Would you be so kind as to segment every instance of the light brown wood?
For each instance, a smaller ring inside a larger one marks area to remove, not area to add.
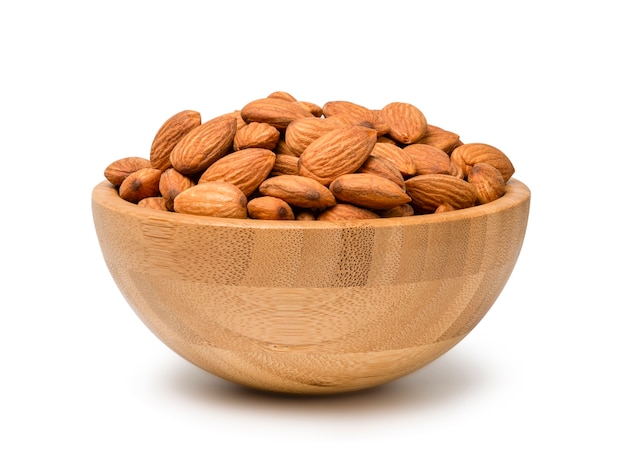
[[[269,391],[306,394],[339,393],[377,386],[415,371],[448,351],[471,331],[491,307],[510,276],[522,247],[530,204],[530,192],[524,184],[512,178],[503,197],[491,203],[454,212],[399,218],[335,222],[311,221],[274,221],[222,219],[151,210],[122,200],[107,181],[95,186],[92,195],[93,217],[104,260],[124,297],[150,330],[180,356],[215,375],[243,385]]]

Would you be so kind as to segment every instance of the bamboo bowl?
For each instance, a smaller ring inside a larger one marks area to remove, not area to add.
[[[92,209],[96,231],[106,265],[124,297],[146,326],[173,351],[202,369],[227,380],[265,391],[304,394],[340,393],[378,386],[415,371],[450,350],[478,324],[500,294],[516,263],[524,239],[530,203],[530,191],[523,183],[511,178],[505,195],[492,203],[453,212],[401,218],[346,222],[233,220],[180,214],[142,208],[121,199],[112,185],[103,181],[92,191]]]

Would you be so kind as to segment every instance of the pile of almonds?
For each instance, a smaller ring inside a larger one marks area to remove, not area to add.
[[[393,102],[377,110],[347,101],[331,101],[321,106],[296,99],[288,93],[279,91],[248,103],[239,110],[202,122],[200,112],[188,110],[177,113],[165,121],[154,137],[148,158],[135,156],[122,158],[110,164],[105,170],[105,178],[117,188],[121,198],[145,207],[182,213],[217,217],[280,220],[338,220],[409,216],[456,210],[490,202],[502,196],[514,171],[512,163],[502,151],[485,143],[463,143],[457,134],[427,123],[425,116],[417,107],[409,103]]]

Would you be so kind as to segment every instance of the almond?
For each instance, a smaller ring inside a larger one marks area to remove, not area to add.
[[[415,106],[409,103],[397,102],[393,102],[388,104],[381,109],[382,116],[389,127],[388,133],[390,137],[402,144],[411,144],[416,142],[423,137],[427,129],[427,123],[424,114]]]
[[[199,112],[191,110],[184,110],[172,116],[164,122],[156,134],[151,145],[150,156],[150,160],[153,167],[163,171],[171,167],[170,154],[173,149],[182,138],[193,129],[201,125],[201,116]]]
[[[270,124],[280,130],[284,130],[293,120],[313,116],[312,114],[293,102],[278,98],[263,98],[251,102],[245,105],[241,110],[241,116],[247,123],[254,122],[262,122]]]
[[[478,200],[480,204],[485,204],[500,198],[506,192],[506,184],[499,170],[489,164],[483,163],[476,163],[472,168],[468,174],[467,181],[476,187]]]
[[[141,199],[137,204],[137,205],[142,207],[154,209],[162,211],[168,211],[166,204],[165,198],[158,196],[155,197],[149,197]]]
[[[453,211],[455,210],[450,204],[446,202],[438,206],[434,212],[435,213],[440,213]]]
[[[300,174],[313,178],[322,184],[327,185],[341,175],[354,172],[361,167],[370,154],[376,142],[376,131],[367,127],[357,126],[339,128],[328,132],[312,142],[303,152],[300,157],[299,164]]]
[[[411,202],[411,197],[404,192],[397,184],[386,178],[375,175],[362,173],[344,174],[337,178],[330,184],[329,188],[337,200],[370,209],[385,209]]]
[[[515,171],[513,165],[507,156],[500,150],[490,145],[482,143],[469,143],[456,147],[451,154],[451,160],[461,168],[466,177],[469,173],[472,166],[479,163],[485,163],[490,165],[499,170],[505,182],[511,178]]]
[[[421,143],[415,143],[404,147],[404,150],[412,160],[416,169],[416,175],[431,174],[448,174],[450,171],[450,156],[442,150],[432,146]]]
[[[311,178],[305,177],[298,175],[283,175],[269,178],[262,182],[259,187],[259,191],[262,195],[280,198],[293,206],[305,208],[326,208],[336,204],[335,198],[330,190],[325,186]]]
[[[182,138],[170,153],[170,159],[173,167],[181,173],[185,175],[197,174],[203,171],[213,163],[228,153],[232,147],[233,142],[237,129],[237,118],[232,115],[223,115],[210,120],[193,129]]]
[[[289,204],[282,199],[270,196],[262,196],[250,200],[247,205],[248,213],[249,217],[254,219],[275,220],[294,220],[295,218],[293,211]]]
[[[449,154],[456,147],[459,142],[459,135],[430,124],[427,124],[427,129],[423,137],[418,140],[417,143],[433,146]]]
[[[159,182],[161,174],[160,170],[153,168],[143,168],[134,172],[124,179],[122,183],[119,187],[119,194],[122,199],[134,203],[138,203],[141,199],[160,195],[159,188]]]
[[[145,158],[134,156],[130,156],[119,159],[113,162],[106,167],[104,173],[105,178],[112,184],[119,187],[126,178],[131,174],[143,168],[151,168],[151,162]]]
[[[412,176],[416,174],[416,167],[414,162],[410,155],[405,152],[403,148],[392,144],[377,142],[374,146],[370,154],[376,156],[386,159],[396,166],[404,177]]]
[[[282,175],[298,175],[299,173],[298,165],[299,157],[289,154],[276,154],[275,162],[270,174],[271,177]]]
[[[308,209],[304,209],[306,210],[301,210],[297,213],[296,218],[296,220],[301,221],[314,221],[317,219],[315,214],[312,210]]]
[[[198,184],[219,180],[231,183],[236,186],[243,192],[246,197],[250,196],[268,176],[274,165],[276,157],[272,150],[261,148],[246,148],[229,154],[223,157],[208,167],[198,180]]]
[[[241,190],[232,184],[221,181],[212,181],[205,183],[196,185],[180,193],[174,200],[174,210],[179,213],[216,217],[231,218],[239,218],[243,219],[247,218],[247,198]]]
[[[284,131],[276,146],[273,151],[277,154],[287,154],[295,156],[299,156],[299,154],[296,154],[289,148],[284,139]]]
[[[355,220],[376,219],[381,217],[369,209],[353,206],[355,205],[341,203],[327,209],[322,212],[318,215],[317,220],[322,221],[334,221]]]
[[[428,174],[415,176],[405,181],[407,194],[411,197],[412,201],[411,203],[417,213],[421,214],[428,213],[432,213],[441,205],[447,203],[455,209],[467,208],[473,206],[477,197],[476,189],[473,185],[466,181],[447,174]]]
[[[294,103],[299,106],[306,110],[316,117],[322,117],[323,115],[323,108],[318,105],[317,104],[305,101],[295,101]]]
[[[336,118],[329,118],[307,117],[292,121],[286,128],[284,137],[286,145],[289,147],[291,153],[297,156],[301,155],[304,150],[315,140],[321,136],[333,130],[348,126],[344,122]]]
[[[290,102],[295,102],[296,98],[289,93],[284,91],[276,91],[271,93],[266,97],[271,98],[272,98],[284,100]]]
[[[182,174],[172,167],[162,172],[159,183],[159,191],[163,199],[168,210],[173,212],[173,206],[174,200],[179,193],[195,185],[195,182],[190,178]]]
[[[376,156],[370,155],[363,164],[357,171],[357,172],[377,175],[391,180],[404,190],[404,177],[398,168],[389,160]]]
[[[322,107],[325,118],[335,117],[350,126],[363,126],[377,130],[377,136],[384,135],[389,129],[388,125],[381,118],[379,113],[364,106],[348,101],[329,101]]]
[[[415,213],[413,207],[409,204],[404,204],[396,206],[378,212],[379,216],[384,218],[401,217],[406,217],[413,216]]]
[[[275,147],[280,137],[280,132],[274,127],[266,123],[258,122],[250,122],[237,130],[233,143],[233,148],[235,151],[248,148],[263,148],[273,150]]]

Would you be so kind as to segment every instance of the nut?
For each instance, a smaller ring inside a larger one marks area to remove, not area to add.
[[[414,216],[415,213],[413,207],[409,204],[403,204],[384,210],[383,210],[378,213],[381,217],[385,218]]]
[[[408,176],[412,176],[416,174],[416,167],[410,155],[405,152],[403,148],[389,143],[385,143],[377,141],[372,150],[371,155],[380,157],[387,160],[397,167],[400,172],[404,177]]]
[[[511,178],[515,171],[514,166],[506,155],[500,150],[490,145],[482,143],[469,143],[457,147],[452,151],[451,160],[463,170],[465,177],[469,174],[472,166],[479,163],[485,163],[490,165],[499,170],[505,182]]]
[[[447,203],[455,209],[467,208],[473,206],[477,197],[476,189],[473,185],[466,181],[447,174],[428,174],[416,176],[405,181],[407,194],[411,197],[412,201],[411,203],[418,214],[433,213],[441,205]]]
[[[280,130],[284,130],[293,120],[313,116],[311,113],[293,102],[280,98],[263,98],[251,102],[245,105],[241,110],[241,116],[246,123],[255,122],[262,122],[270,124]]]
[[[195,185],[195,182],[190,178],[182,174],[172,167],[162,172],[159,183],[159,191],[163,199],[168,211],[174,211],[173,206],[174,200],[178,194]]]
[[[211,181],[205,183],[196,185],[180,193],[174,200],[174,211],[180,213],[228,218],[239,218],[243,219],[247,217],[247,199],[243,192],[234,185],[227,182],[219,181]]]
[[[337,200],[370,209],[386,209],[411,202],[411,197],[404,192],[397,184],[386,178],[372,174],[360,173],[344,174],[337,178],[330,184],[329,188]]]
[[[106,167],[104,173],[105,178],[112,184],[119,187],[126,178],[131,174],[143,168],[152,168],[151,163],[147,158],[132,156],[130,157],[124,157],[113,162]]]
[[[271,150],[260,148],[246,148],[229,154],[223,157],[208,167],[198,180],[199,184],[205,183],[211,181],[221,180],[232,184],[236,186],[243,192],[246,197],[250,196],[268,176],[274,165],[276,156]]]
[[[159,188],[159,183],[162,171],[152,168],[143,168],[134,172],[124,179],[122,183],[119,187],[119,194],[121,198],[132,203],[138,203],[141,199],[160,195]]]
[[[329,101],[322,107],[325,118],[335,117],[350,126],[363,126],[377,130],[377,136],[381,136],[388,132],[389,128],[385,121],[381,117],[380,113],[358,104],[347,101]]]
[[[182,138],[193,129],[201,125],[201,116],[199,112],[191,110],[185,110],[174,115],[164,122],[153,139],[150,152],[150,160],[153,167],[163,171],[171,167],[170,154],[173,149]]]
[[[444,151],[433,146],[421,143],[416,143],[404,147],[404,151],[409,155],[415,166],[417,175],[430,174],[450,174],[450,157]]]
[[[376,132],[372,129],[360,126],[351,126],[330,131],[312,142],[300,156],[299,167],[300,175],[311,177],[324,185],[328,185],[338,176],[356,171],[365,161],[369,156],[376,142]]]
[[[142,207],[154,209],[162,211],[168,211],[164,197],[155,196],[157,197],[149,197],[141,199],[137,204],[137,205]]]
[[[296,156],[288,154],[276,154],[275,162],[273,167],[270,173],[270,177],[281,175],[299,175],[298,164],[299,158]]]
[[[276,197],[281,199],[293,206],[304,208],[316,208],[323,209],[335,205],[336,201],[334,196],[328,188],[315,180],[310,178],[298,175],[282,175],[269,178],[260,184],[258,190],[263,195]]]
[[[320,221],[334,221],[353,220],[376,219],[381,217],[370,210],[349,204],[345,204],[341,203],[327,209],[318,215],[317,220]]]
[[[506,184],[499,170],[489,164],[483,163],[477,163],[471,169],[467,177],[469,183],[476,187],[477,193],[477,198],[480,204],[485,204],[500,198],[506,192]]]
[[[404,190],[405,186],[403,176],[399,169],[390,161],[381,157],[370,155],[363,164],[357,171],[357,172],[377,175],[391,180]]]
[[[388,135],[393,139],[402,144],[411,144],[416,142],[425,135],[427,128],[427,123],[424,114],[415,106],[409,103],[397,102],[392,102],[383,107],[381,110],[382,117],[389,127]]]
[[[337,118],[319,118],[311,117],[297,119],[291,122],[287,127],[285,131],[285,142],[292,155],[300,156],[305,149],[315,140],[330,131],[347,126],[345,123]]]
[[[228,153],[232,146],[237,129],[237,118],[232,115],[223,115],[208,121],[193,129],[182,138],[170,153],[170,159],[173,167],[185,175],[197,174],[203,171],[213,163]]]
[[[247,205],[248,213],[249,217],[254,219],[277,220],[294,220],[295,218],[293,211],[289,204],[282,199],[270,196],[262,196],[250,200]]]
[[[427,124],[427,129],[423,137],[418,140],[417,143],[433,146],[449,154],[460,142],[458,134],[451,132],[430,124]]]
[[[235,151],[248,148],[263,148],[273,150],[275,147],[280,137],[280,131],[267,123],[259,122],[251,122],[238,129],[235,135],[233,143],[233,147]]]

